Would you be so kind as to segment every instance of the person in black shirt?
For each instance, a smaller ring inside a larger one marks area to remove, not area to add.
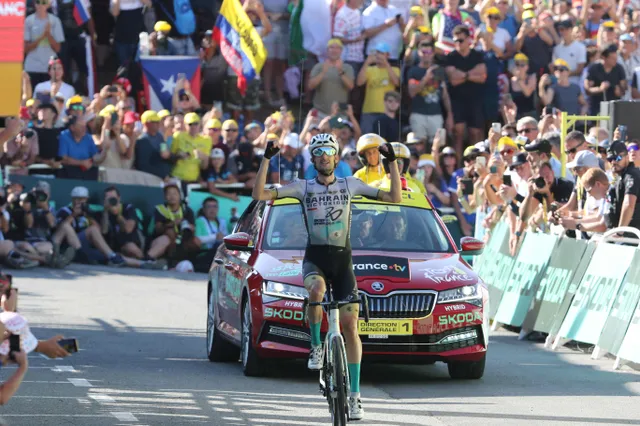
[[[32,129],[38,134],[38,143],[39,153],[36,158],[36,163],[43,163],[54,169],[61,167],[58,155],[59,143],[58,138],[62,129],[53,127],[58,117],[58,112],[54,105],[49,104],[42,104],[38,106],[37,116],[38,120],[36,126]]]
[[[53,266],[55,263],[53,245],[50,241],[53,230],[55,226],[55,216],[50,210],[49,203],[50,185],[45,182],[40,182],[28,193],[21,194],[19,208],[15,209],[12,216],[13,222],[13,237],[22,240],[16,243],[16,248],[29,259],[37,261],[42,265],[48,265]]]
[[[484,125],[482,96],[487,75],[487,71],[483,54],[475,49],[471,49],[472,39],[470,35],[469,28],[464,25],[459,25],[453,31],[455,50],[446,56],[446,72],[449,82],[449,93],[454,120],[455,152],[464,152],[463,138],[465,133],[465,126],[469,131],[469,139],[474,142],[484,138],[483,133]]]
[[[640,201],[640,169],[638,169],[630,162],[626,146],[622,141],[614,141],[609,148],[607,152],[608,156],[607,159],[611,165],[613,171],[619,178],[616,183],[609,192],[610,213],[605,215],[605,222],[608,229],[625,226],[629,226],[640,229],[640,208],[637,206]]]
[[[374,122],[374,132],[380,131],[379,135],[387,141],[399,141],[401,138],[399,121],[396,116],[398,110],[400,106],[400,93],[393,91],[385,92],[384,99],[384,113],[379,116]]]
[[[600,102],[618,100],[624,95],[627,88],[627,84],[625,70],[617,61],[618,54],[616,45],[612,44],[605,47],[601,50],[601,61],[595,62],[589,67],[584,84],[586,92],[589,96],[589,115],[598,115],[600,111]]]
[[[139,259],[144,258],[143,249],[143,241],[142,237],[138,231],[138,219],[135,207],[131,204],[122,204],[119,192],[116,187],[111,186],[105,189],[104,194],[104,210],[95,214],[95,218],[98,225],[105,240],[114,251]]]

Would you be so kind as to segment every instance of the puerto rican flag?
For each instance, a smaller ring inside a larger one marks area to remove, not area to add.
[[[88,7],[82,0],[74,0],[74,5],[73,16],[78,26],[81,26],[91,19]]]
[[[147,101],[147,108],[153,110],[158,111],[163,109],[172,110],[172,95],[179,79],[178,74],[184,74],[186,78],[190,83],[190,89],[199,101],[200,97],[200,59],[197,57],[185,56],[141,56],[140,63],[143,70],[143,81],[145,97]]]

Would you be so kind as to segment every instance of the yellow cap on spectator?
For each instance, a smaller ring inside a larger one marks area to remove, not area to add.
[[[533,3],[528,3],[523,5],[523,10],[527,11],[528,10],[533,10],[535,7]]]
[[[614,21],[609,20],[601,24],[606,28],[615,28],[616,25]]]
[[[423,16],[424,14],[421,6],[412,6],[410,9],[410,15],[413,16]]]
[[[514,57],[514,60],[517,61],[528,62],[529,60],[529,59],[525,54],[521,53],[517,53]]]
[[[329,40],[327,44],[327,47],[334,45],[339,45],[337,46],[343,47],[343,45],[342,41],[336,38],[333,38]]]
[[[570,68],[567,62],[564,60],[560,58],[557,58],[553,63],[554,66],[557,67],[563,67]]]
[[[169,111],[165,109],[158,111],[158,113],[157,114],[160,119],[164,119],[166,117],[171,115]]]
[[[431,32],[429,28],[425,26],[418,26],[417,29],[420,33],[425,34],[431,34]]]
[[[535,18],[535,12],[532,10],[525,10],[522,15],[522,20],[531,19]]]
[[[434,160],[434,156],[431,154],[421,154],[419,158],[418,164],[418,168],[421,168],[428,165],[435,168],[436,165]]]
[[[215,118],[212,118],[208,120],[205,127],[207,129],[220,129],[222,125],[221,124],[220,120],[219,120]]]
[[[146,110],[141,116],[141,121],[144,125],[145,124],[149,122],[156,123],[160,121],[161,119],[156,111],[152,110]]]
[[[99,113],[98,115],[101,117],[106,118],[110,117],[113,113],[116,113],[116,110],[114,105],[108,105],[102,109]]]
[[[279,111],[275,111],[271,116],[272,119],[276,121],[278,121],[282,119],[282,113]],[[287,117],[293,122],[295,122],[295,119],[291,111],[287,111]]]
[[[507,136],[504,136],[499,139],[498,144],[498,148],[501,152],[505,147],[510,147],[517,151],[519,150],[519,148],[517,144],[511,138]]]
[[[172,27],[171,26],[168,22],[164,21],[159,21],[155,23],[154,27],[154,31],[159,32],[170,32]]]
[[[484,16],[488,16],[501,15],[500,10],[496,7],[489,7],[485,12]]]
[[[76,95],[68,99],[66,103],[66,108],[69,108],[71,105],[76,104],[82,104],[83,102],[82,96]]]
[[[237,129],[238,128],[238,124],[235,120],[229,119],[227,120],[225,120],[222,125],[223,130],[226,130],[233,126],[234,127]]]
[[[34,105],[35,101],[34,99],[28,99],[25,104],[27,106],[25,107],[30,107]]]
[[[270,141],[275,140],[275,141],[279,140],[279,136],[273,133],[269,133],[267,136],[267,141]]]
[[[190,112],[184,116],[184,123],[188,125],[194,124],[196,123],[200,123],[200,118],[198,114],[196,113]]]

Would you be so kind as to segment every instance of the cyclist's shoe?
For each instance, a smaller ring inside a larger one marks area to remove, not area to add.
[[[310,350],[308,362],[308,369],[317,371],[322,369],[323,365],[323,345],[315,346],[312,345]]]
[[[349,397],[348,406],[349,404],[349,420],[359,420],[363,419],[364,415],[364,411],[362,407],[362,403],[360,397]]]

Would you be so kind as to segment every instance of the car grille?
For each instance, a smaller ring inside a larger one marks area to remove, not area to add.
[[[435,291],[398,291],[384,296],[374,296],[367,293],[360,292],[368,296],[370,318],[375,319],[386,319],[405,318],[409,319],[426,317],[432,313],[434,307],[437,294]]]
[[[468,326],[465,327],[447,330],[438,334],[424,335],[400,336],[389,336],[385,340],[377,339],[372,339],[368,336],[361,336],[364,352],[420,352],[439,353],[484,344],[482,326]],[[475,336],[449,343],[441,343],[447,336],[470,332],[475,330]]]

